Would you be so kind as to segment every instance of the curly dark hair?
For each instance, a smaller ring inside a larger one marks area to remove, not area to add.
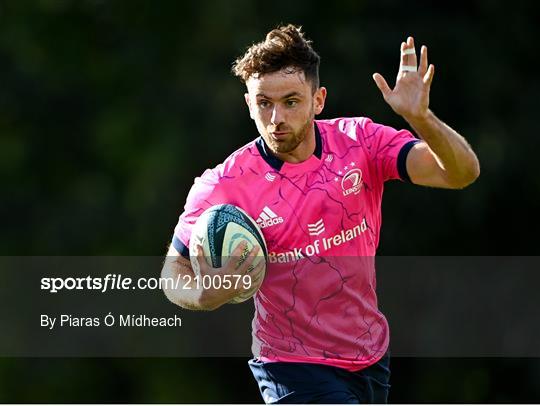
[[[306,79],[311,82],[314,91],[319,87],[319,71],[320,57],[313,49],[311,45],[313,42],[305,38],[300,26],[289,24],[274,29],[267,34],[264,41],[254,44],[248,48],[244,55],[236,59],[233,64],[232,71],[234,75],[238,77],[245,83],[250,77],[275,72],[284,69],[290,69],[291,74],[299,71],[304,72]]]

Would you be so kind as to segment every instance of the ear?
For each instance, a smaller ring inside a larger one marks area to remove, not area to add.
[[[254,119],[251,108],[250,100],[249,95],[249,93],[245,93],[244,95],[245,101],[248,107],[251,120],[252,119]]]
[[[327,90],[325,87],[321,87],[316,90],[316,91],[314,95],[314,111],[315,115],[319,114],[323,111],[327,94]]]

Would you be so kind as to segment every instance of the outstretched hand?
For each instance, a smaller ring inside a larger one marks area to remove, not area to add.
[[[408,37],[407,42],[402,42],[401,47],[400,64],[395,86],[392,90],[382,75],[378,73],[373,74],[373,78],[381,92],[385,100],[392,108],[397,113],[410,122],[425,117],[429,110],[429,97],[430,87],[434,74],[434,67],[431,63],[428,67],[427,46],[421,46],[420,64],[417,66],[417,59],[413,37]]]

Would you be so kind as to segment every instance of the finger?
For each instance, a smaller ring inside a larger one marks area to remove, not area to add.
[[[202,269],[206,270],[209,266],[204,255],[204,253],[202,245],[197,244],[196,246],[197,254],[197,261],[199,265],[199,273]]]
[[[252,265],[256,258],[259,251],[259,247],[258,246],[254,246],[252,250],[250,251],[248,256],[241,261],[239,269],[240,273],[247,273],[254,268]]]
[[[263,280],[264,280],[265,272],[263,272],[265,266],[261,266],[261,263],[258,263],[255,268],[248,274],[251,280],[252,285],[256,286],[260,286],[261,285]]]
[[[405,52],[407,43],[403,42],[402,41],[400,48],[400,62],[399,69],[401,72],[401,67],[407,64],[406,56],[407,56]]]
[[[407,42],[402,42],[401,47],[400,72],[416,71],[417,65],[417,58],[414,46],[414,40],[412,37],[408,37]]]
[[[255,266],[252,270],[248,273],[250,277],[253,284],[257,284],[262,280],[260,279],[264,278],[265,273],[264,271],[266,264],[264,260],[260,260]]]
[[[407,40],[406,53],[407,51],[407,65],[410,66],[415,66],[415,68],[418,64],[417,61],[417,57],[414,43],[414,39],[411,35]]]
[[[435,69],[433,64],[430,64],[428,69],[426,73],[423,78],[423,81],[428,87],[431,86],[432,81],[434,76],[434,73]]]
[[[377,86],[383,95],[385,99],[391,94],[392,90],[391,90],[383,76],[378,73],[376,73],[372,76]]]
[[[249,273],[253,276],[252,277],[256,278],[261,275],[264,275],[264,271],[266,266],[266,261],[264,258],[260,258],[260,260],[254,265]]]
[[[242,255],[247,246],[247,241],[245,240],[241,240],[238,244],[233,251],[231,255],[234,256],[238,257]]]
[[[222,270],[225,274],[232,273],[245,273],[243,266],[249,259],[249,257],[254,256],[258,250],[258,247],[254,247],[250,252],[247,247],[247,242],[244,240],[238,244],[238,245],[233,251],[230,256],[225,263]],[[230,264],[232,264],[232,270],[231,268]],[[253,262],[251,260],[249,263]]]
[[[427,71],[428,65],[427,47],[422,45],[421,50],[420,63],[418,71],[421,76],[424,77]]]
[[[237,260],[235,268],[238,268],[241,263],[244,259],[247,254],[246,255],[247,245],[247,241],[243,240],[241,240],[235,248],[230,254],[231,255],[227,258],[223,258],[222,260],[222,264],[226,265],[229,261],[233,260]]]

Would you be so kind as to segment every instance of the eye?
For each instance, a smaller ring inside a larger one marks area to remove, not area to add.
[[[298,100],[292,99],[286,101],[286,105],[289,107],[293,107],[297,106],[298,102]]]
[[[271,104],[266,100],[259,100],[261,101],[257,101],[259,102],[257,103],[260,108],[265,108],[269,106]]]

